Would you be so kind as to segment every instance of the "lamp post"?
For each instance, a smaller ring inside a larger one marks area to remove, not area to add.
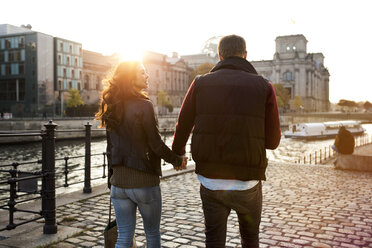
[[[66,91],[65,89],[61,89],[59,90],[60,100],[61,105],[60,107],[61,113],[61,117],[63,117],[64,109],[64,92],[66,92]]]

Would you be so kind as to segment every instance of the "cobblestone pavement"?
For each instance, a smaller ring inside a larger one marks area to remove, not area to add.
[[[356,248],[361,247],[372,247],[372,173],[345,171],[334,170],[330,165],[306,165],[273,163],[268,166],[267,176],[268,180],[263,183],[263,191],[264,197],[262,219],[260,229],[260,247],[317,247],[321,248],[334,247]],[[199,184],[194,173],[189,173],[162,180],[161,185],[163,200],[163,210],[161,226],[162,240],[162,247],[204,247],[204,228],[199,191]],[[103,247],[103,237],[102,232],[107,222],[108,214],[109,195],[105,194],[93,198],[59,207],[57,211],[59,224],[85,228],[84,232],[76,236],[64,240],[50,247]],[[240,247],[240,238],[236,215],[233,211],[228,220],[227,247]],[[141,217],[137,218],[136,239],[139,247],[145,247],[145,239]]]

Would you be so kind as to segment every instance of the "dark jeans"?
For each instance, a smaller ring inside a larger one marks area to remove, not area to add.
[[[261,219],[262,205],[262,186],[260,181],[256,186],[249,190],[239,191],[210,190],[201,185],[200,192],[205,221],[206,247],[212,247],[214,248],[225,247],[226,238],[227,220],[230,213],[231,209],[235,210],[238,216],[242,247],[244,248],[259,247],[259,227]]]

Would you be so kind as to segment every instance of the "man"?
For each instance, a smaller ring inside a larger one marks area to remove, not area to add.
[[[259,240],[258,236],[262,205],[262,191],[261,180],[265,180],[265,171],[267,164],[266,152],[265,148],[274,149],[279,145],[281,133],[278,110],[275,93],[273,87],[268,81],[261,77],[246,59],[247,54],[245,41],[241,36],[231,35],[222,38],[218,46],[218,50],[220,61],[209,73],[195,78],[190,87],[183,102],[177,123],[172,148],[177,153],[182,156],[185,152],[185,145],[193,128],[192,147],[192,153],[196,166],[196,172],[201,183],[200,192],[205,221],[206,247],[225,247],[227,219],[232,208],[237,212],[242,242],[242,247],[259,247]]]
[[[343,126],[341,126],[335,139],[335,141],[332,147],[336,152],[338,152],[342,154],[352,154],[354,150],[355,142],[354,138],[350,131],[349,131]]]

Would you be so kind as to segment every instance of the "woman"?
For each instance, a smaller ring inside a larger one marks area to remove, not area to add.
[[[103,90],[99,113],[95,116],[101,123],[100,127],[106,127],[107,132],[108,148],[110,155],[110,162],[113,171],[110,178],[111,188],[111,196],[115,211],[118,230],[118,236],[116,248],[130,247],[134,233],[136,222],[136,212],[137,206],[142,216],[146,237],[147,247],[161,247],[160,234],[161,200],[161,193],[159,185],[161,173],[160,158],[172,164],[178,170],[186,167],[187,158],[176,155],[165,145],[160,136],[152,103],[142,90],[148,87],[148,76],[143,65],[138,62],[128,61],[119,64],[115,70],[113,76],[106,80],[107,87]]]

